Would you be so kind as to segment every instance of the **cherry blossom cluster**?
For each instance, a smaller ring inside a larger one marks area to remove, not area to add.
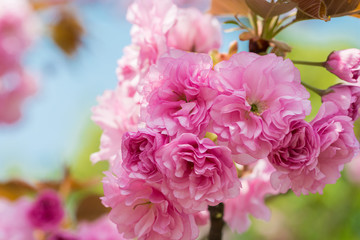
[[[66,224],[64,224],[66,215],[65,214],[64,204],[59,195],[54,190],[44,190],[33,200],[27,197],[23,197],[13,202],[0,198],[0,212],[1,216],[0,223],[0,239],[19,239],[34,240],[41,239],[56,240],[60,239],[69,240],[89,240],[114,239],[121,240],[123,239],[116,229],[115,225],[105,216],[102,217],[92,222],[88,222],[84,221],[79,223],[76,230],[68,229],[65,228]],[[16,215],[16,220],[13,219]]]
[[[19,119],[21,115],[21,106],[25,98],[35,93],[36,87],[36,83],[32,76],[22,67],[21,62],[22,57],[35,38],[37,25],[37,21],[34,16],[33,12],[27,1],[23,0],[4,0],[0,2],[0,123],[12,123]]]
[[[270,211],[263,202],[266,196],[287,192],[290,188],[296,195],[322,192],[325,185],[335,183],[345,163],[350,162],[360,148],[354,133],[353,124],[359,115],[359,87],[354,85],[336,85],[327,90],[322,97],[323,103],[315,118],[309,122],[304,119],[311,113],[310,94],[301,83],[300,73],[291,60],[271,54],[263,56],[254,53],[240,52],[214,66],[212,58],[207,54],[209,50],[218,48],[220,44],[220,30],[218,21],[194,8],[181,8],[170,1],[154,1],[137,0],[129,7],[127,18],[134,25],[131,31],[132,44],[125,49],[117,70],[119,81],[115,90],[106,92],[99,99],[99,105],[93,108],[93,119],[103,130],[100,151],[92,155],[92,161],[109,160],[110,168],[103,180],[104,188],[103,205],[111,207],[110,218],[117,226],[118,231],[127,239],[197,239],[199,232],[198,227],[207,223],[207,206],[225,205],[224,219],[231,228],[240,233],[246,231],[250,224],[249,215],[266,220],[270,219]],[[345,66],[346,60],[341,59],[336,63],[335,55],[343,52],[333,52],[324,66],[334,73],[352,74],[352,82],[358,82],[359,63],[348,72],[338,66]]]

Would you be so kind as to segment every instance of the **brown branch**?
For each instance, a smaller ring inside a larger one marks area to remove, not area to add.
[[[225,223],[223,219],[224,211],[224,205],[225,204],[221,203],[215,206],[209,206],[208,209],[210,213],[210,217],[211,225],[209,235],[209,240],[221,240],[222,238],[222,230],[224,226]]]

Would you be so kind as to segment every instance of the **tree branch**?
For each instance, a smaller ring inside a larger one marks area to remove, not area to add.
[[[225,204],[221,203],[215,206],[209,206],[208,209],[210,213],[210,217],[211,225],[209,235],[209,240],[221,240],[222,238],[222,230],[225,223],[223,219],[224,211],[224,205]]]

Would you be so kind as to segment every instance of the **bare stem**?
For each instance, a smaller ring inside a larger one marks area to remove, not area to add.
[[[304,82],[301,82],[302,85],[308,89],[314,92],[320,96],[323,96],[327,94],[328,93],[330,92],[327,90],[325,90],[319,89],[308,84]]]
[[[324,62],[315,62],[301,61],[293,60],[291,61],[295,64],[306,65],[311,66],[315,66],[324,67]]]

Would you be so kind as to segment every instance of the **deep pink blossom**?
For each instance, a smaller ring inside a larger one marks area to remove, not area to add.
[[[251,223],[249,217],[250,214],[256,218],[269,221],[271,216],[271,212],[265,204],[264,201],[268,195],[273,195],[279,192],[273,189],[270,183],[270,175],[275,169],[265,160],[258,160],[254,166],[251,166],[251,174],[243,176],[240,180],[242,185],[240,192],[235,198],[227,199],[224,203],[225,207],[224,212],[224,219],[231,229],[241,233],[245,232],[249,228]]]
[[[273,184],[278,188],[279,186],[281,192],[285,192],[290,188],[298,195],[309,192],[314,182],[322,178],[322,174],[318,168],[318,158],[320,151],[320,139],[318,134],[309,123],[303,120],[298,121],[294,121],[290,123],[290,130],[283,139],[279,142],[277,147],[270,153],[268,158],[271,164],[275,167],[276,171],[271,176]]]
[[[167,43],[169,47],[173,47],[180,50],[197,52],[208,53],[210,50],[219,48],[221,43],[221,27],[219,21],[215,18],[208,14],[203,14],[198,10],[194,8],[190,8],[188,9],[179,9],[175,25],[169,30],[167,37]]]
[[[208,205],[214,206],[228,198],[234,197],[238,193],[239,187],[236,169],[231,157],[231,153],[229,149],[225,147],[216,145],[211,140],[206,138],[199,140],[196,135],[186,133],[173,140],[168,144],[159,149],[156,154],[156,158],[160,170],[163,174],[164,178],[162,186],[162,191],[172,199],[180,204],[188,212],[206,210]]]
[[[115,223],[119,232],[122,233],[124,238],[136,238],[140,240],[150,239],[165,240],[195,239],[198,235],[198,230],[193,215],[185,214],[178,210],[166,196],[157,189],[143,180],[130,179],[122,176],[119,176],[117,172],[122,170],[116,169],[112,173],[108,173],[103,181],[104,185],[104,191],[103,204],[112,208],[109,215],[111,221]]]
[[[257,55],[253,53],[242,52],[232,56],[229,61],[225,61],[221,62],[215,66],[216,75],[212,80],[212,84],[223,92],[214,101],[210,114],[213,121],[212,131],[217,134],[220,144],[228,145],[236,155],[235,161],[243,164],[247,164],[261,158],[267,157],[273,146],[288,132],[290,120],[299,119],[304,119],[305,115],[309,114],[311,109],[310,103],[308,100],[309,94],[300,82],[300,75],[298,70],[294,66],[290,60],[285,60],[272,54],[264,56]]]
[[[128,132],[123,135],[122,144],[122,166],[127,173],[133,178],[139,178],[144,179],[148,181],[159,181],[162,179],[162,175],[158,170],[155,158],[155,154],[158,149],[168,142],[167,138],[166,136],[147,128],[145,129],[141,129],[137,132]]]
[[[327,70],[331,72],[337,76],[341,79],[348,82],[354,83],[358,82],[360,75],[360,50],[353,48],[354,49],[349,49],[337,51],[332,52],[328,57],[328,58],[324,65],[327,69]]]
[[[205,54],[189,53],[177,51],[178,57],[165,57],[161,58],[148,75],[146,80],[149,86],[153,89],[147,98],[148,104],[142,118],[144,119],[148,127],[155,129],[170,136],[174,136],[189,132],[198,135],[204,135],[210,119],[209,113],[213,100],[217,94],[217,91],[209,87],[209,77],[212,66],[212,62],[211,57]]]
[[[326,184],[333,184],[341,176],[340,172],[343,168],[345,163],[350,162],[353,157],[359,152],[359,143],[354,134],[352,119],[349,117],[341,114],[337,105],[331,102],[324,102],[315,118],[311,123],[315,131],[319,134],[321,150],[318,159],[318,167],[323,175],[323,178],[313,184],[311,192],[318,192],[322,193],[322,190]]]
[[[12,123],[18,120],[21,116],[21,112],[22,106],[25,100],[36,92],[36,82],[32,76],[19,66],[15,67],[7,72],[0,75],[0,123]]]
[[[336,104],[341,112],[345,115],[349,116],[354,121],[355,121],[359,118],[360,114],[359,110],[360,106],[360,86],[350,85],[339,84],[333,86],[328,89],[329,93],[321,97],[323,102],[330,101]]]
[[[0,198],[0,239],[13,240],[34,240],[33,230],[34,230],[32,226],[27,217],[27,213],[31,206],[31,200],[24,198],[22,198],[14,202],[10,202],[7,200]]]
[[[41,229],[47,231],[56,229],[58,227],[64,216],[64,211],[61,200],[57,193],[51,190],[46,190],[39,195],[36,200],[32,205],[28,212],[28,218],[31,223],[33,227]]]
[[[107,215],[102,217],[92,222],[82,222],[78,225],[77,234],[77,239],[82,240],[126,240],[122,236],[118,231],[115,224],[111,222]]]
[[[114,91],[105,91],[103,95],[98,98],[99,105],[92,109],[93,113],[92,120],[102,128],[103,132],[101,139],[100,151],[91,155],[92,162],[96,162],[102,160],[108,160],[112,161],[114,159],[121,149],[122,134],[128,131],[136,131],[139,121],[140,107],[139,103],[135,97],[129,97],[128,94],[129,90],[125,84],[117,87]]]

